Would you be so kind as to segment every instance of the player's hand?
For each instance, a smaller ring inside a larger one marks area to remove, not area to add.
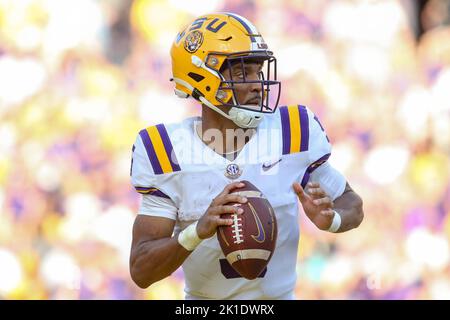
[[[304,210],[309,219],[321,230],[328,230],[332,223],[334,215],[333,207],[333,202],[331,199],[321,187],[319,183],[313,182],[309,182],[307,185],[307,189],[305,193],[305,191],[299,183],[294,183],[293,186],[294,190],[298,196]]]
[[[229,194],[235,189],[240,188],[245,186],[245,184],[240,182],[234,182],[227,185],[219,195],[214,198],[204,215],[199,220],[196,228],[199,238],[204,239],[212,237],[216,232],[218,226],[227,226],[233,223],[233,219],[225,219],[221,218],[221,215],[226,213],[235,214],[242,214],[244,210],[237,205],[226,205],[231,202],[240,203],[246,203],[248,199],[236,194]]]

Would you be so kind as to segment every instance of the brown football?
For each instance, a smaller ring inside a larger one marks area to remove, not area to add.
[[[245,204],[231,203],[233,205],[238,205],[245,211],[241,214],[225,214],[221,216],[224,218],[229,218],[233,219],[233,224],[229,226],[222,226],[218,228],[217,237],[223,252],[230,265],[243,277],[250,280],[257,278],[265,268],[270,260],[276,245],[277,233],[277,223],[273,208],[261,191],[248,181],[242,181],[246,186],[234,190],[233,194],[237,193],[249,199]]]

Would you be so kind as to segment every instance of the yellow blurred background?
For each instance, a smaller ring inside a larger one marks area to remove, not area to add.
[[[131,282],[128,269],[132,225],[139,203],[139,196],[132,188],[129,177],[131,147],[139,130],[152,124],[177,121],[201,112],[195,103],[175,98],[170,80],[171,73],[169,47],[179,29],[195,16],[214,11],[231,11],[245,16],[257,26],[277,58],[282,88],[282,104],[299,103],[307,105],[318,114],[334,146],[330,161],[346,175],[352,186],[364,198],[365,220],[359,229],[343,234],[335,235],[318,231],[302,214],[296,294],[298,299],[450,299],[450,6],[448,1],[368,0],[257,0],[0,0],[0,299],[183,299],[183,273],[179,269],[170,277],[143,291]]]

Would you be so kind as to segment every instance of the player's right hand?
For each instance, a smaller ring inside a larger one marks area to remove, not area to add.
[[[235,189],[243,187],[245,184],[241,182],[235,182],[228,184],[218,196],[214,198],[207,210],[197,223],[196,230],[199,238],[204,239],[212,237],[216,232],[218,226],[227,226],[232,224],[234,220],[221,218],[221,215],[226,213],[235,214],[242,214],[244,210],[237,205],[226,205],[231,202],[238,203],[246,203],[248,199],[237,194],[230,194]]]
[[[297,194],[305,213],[312,222],[321,230],[327,230],[331,226],[335,212],[333,210],[334,204],[330,197],[326,193],[320,186],[320,184],[316,182],[309,182],[307,185],[308,188],[306,192],[299,183],[294,183],[293,186],[294,190]]]

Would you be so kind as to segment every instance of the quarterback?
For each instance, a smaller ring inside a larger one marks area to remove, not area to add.
[[[143,197],[133,228],[133,237],[130,258],[130,271],[132,279],[142,289],[170,275],[181,266],[184,270],[186,299],[295,299],[296,267],[299,238],[299,204],[308,217],[318,228],[327,232],[344,232],[359,226],[363,219],[362,201],[343,176],[327,162],[331,152],[331,145],[324,129],[319,120],[311,109],[301,104],[278,106],[281,86],[277,80],[276,59],[255,26],[245,18],[232,13],[202,15],[180,31],[173,43],[171,50],[174,90],[179,98],[195,98],[202,106],[201,117],[188,118],[180,123],[151,126],[140,131],[133,146],[131,169],[132,184]],[[215,235],[218,227],[232,224],[233,220],[221,218],[224,213],[240,214],[243,210],[229,203],[245,203],[247,198],[232,192],[244,186],[242,180],[249,181],[262,191],[274,209],[278,225],[278,236],[273,256],[266,268],[255,281],[242,278],[229,264],[225,258]]]

